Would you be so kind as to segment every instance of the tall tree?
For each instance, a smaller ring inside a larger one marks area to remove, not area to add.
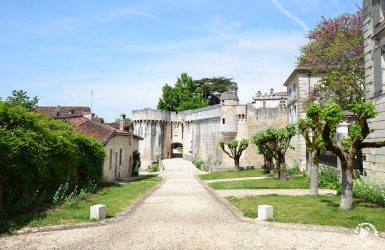
[[[194,82],[197,86],[199,88],[202,90],[203,96],[208,102],[208,105],[213,105],[220,104],[220,98],[221,94],[230,90],[233,88],[237,88],[237,86],[236,82],[234,82],[232,78],[218,77],[213,77],[211,78],[203,78],[199,80],[194,80]]]
[[[28,96],[26,91],[20,90],[13,90],[12,93],[12,95],[7,97],[6,100],[6,102],[10,104],[11,106],[15,106],[19,105],[24,107],[28,110],[33,110],[37,104],[39,100],[36,96],[32,98],[31,98]]]
[[[185,73],[182,73],[178,79],[174,87],[167,84],[162,88],[162,96],[159,100],[157,107],[159,110],[174,111],[180,111],[192,109],[201,108],[207,106],[207,100],[203,96],[202,90],[197,87],[194,83],[192,78]]]
[[[241,170],[240,169],[239,165],[240,163],[240,158],[244,150],[249,146],[249,142],[245,139],[243,139],[239,141],[235,139],[227,143],[223,141],[221,141],[220,140],[219,145],[222,149],[226,155],[227,155],[234,160],[234,164],[237,171]],[[227,150],[226,148],[227,146]]]
[[[290,143],[291,138],[296,134],[296,129],[294,125],[290,124],[283,128],[269,128],[256,133],[253,137],[253,143],[258,146],[262,145],[268,149],[268,151],[272,153],[276,163],[278,175],[280,180],[285,181],[287,180],[287,174],[285,156],[288,149],[291,148]]]

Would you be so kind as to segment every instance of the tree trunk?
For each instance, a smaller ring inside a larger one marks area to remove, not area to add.
[[[234,158],[234,162],[236,171],[240,171],[239,164],[239,158]]]
[[[352,168],[348,168],[348,163],[345,163],[341,162],[341,168],[342,174],[341,172],[342,178],[342,190],[341,195],[340,208],[343,210],[350,210],[352,207],[352,200],[353,192],[352,194],[353,188],[353,173]]]
[[[274,174],[274,169],[273,158],[268,158],[267,161],[267,167],[269,171],[270,174]]]
[[[279,158],[279,164],[280,180],[283,181],[287,181],[287,172],[286,168],[285,157],[284,155],[280,155]]]
[[[310,173],[310,195],[318,195],[318,174],[319,160],[320,150],[311,150],[311,154]]]

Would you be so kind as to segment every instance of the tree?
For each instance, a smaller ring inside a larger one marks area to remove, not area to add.
[[[325,126],[321,123],[319,115],[321,111],[319,105],[310,104],[306,111],[307,118],[299,120],[298,125],[298,129],[305,139],[306,143],[307,150],[309,151],[311,160],[310,161],[310,195],[318,195],[318,172],[320,156],[322,145],[319,139]]]
[[[213,77],[211,78],[203,78],[199,80],[194,80],[194,84],[196,84],[196,86],[202,90],[203,96],[207,101],[209,106],[213,105],[220,104],[220,98],[221,94],[230,90],[233,88],[237,88],[237,86],[236,82],[234,82],[232,78],[218,77]]]
[[[159,100],[157,107],[159,110],[174,111],[181,111],[200,108],[204,107],[208,105],[207,100],[203,96],[202,90],[198,88],[196,84],[194,84],[193,79],[185,73],[182,73],[178,79],[174,87],[167,84],[162,88],[162,96]]]
[[[273,156],[276,161],[277,170],[279,179],[283,181],[287,181],[287,174],[285,156],[288,149],[291,148],[290,143],[291,138],[296,134],[296,129],[294,125],[290,124],[283,128],[270,128],[261,131],[257,133],[253,136],[253,143],[259,147],[265,147],[268,151],[272,153]]]
[[[259,153],[263,155],[264,159],[264,164],[263,168],[264,168],[266,172],[273,173],[274,171],[273,159],[274,157],[272,149],[269,145],[269,142],[264,140],[260,140],[258,144],[256,144],[257,148]]]
[[[19,105],[22,106],[28,110],[31,111],[34,109],[37,104],[39,100],[36,96],[31,99],[27,94],[27,92],[22,90],[13,90],[12,93],[12,95],[6,98],[6,102],[13,106]]]
[[[221,147],[225,154],[229,156],[230,158],[234,159],[234,164],[237,171],[239,171],[240,170],[239,165],[240,158],[244,150],[249,146],[249,142],[245,139],[243,139],[239,141],[235,139],[234,139],[227,143],[223,141],[220,141],[219,144],[220,148]],[[226,148],[227,145],[228,151]]]
[[[325,148],[337,155],[341,163],[341,175],[342,187],[340,208],[345,210],[352,209],[353,171],[356,157],[362,148],[373,147],[377,148],[385,146],[385,141],[365,142],[366,137],[371,133],[367,121],[376,117],[375,109],[372,103],[365,100],[365,75],[364,64],[363,19],[361,9],[354,14],[345,14],[333,19],[323,19],[314,30],[310,31],[308,36],[310,43],[302,47],[299,63],[311,65],[314,72],[322,72],[326,74],[309,97],[308,103],[314,102],[318,111],[310,118],[316,126],[324,126],[317,140],[320,146]],[[344,112],[351,114],[351,124],[347,135],[340,143],[335,140],[335,134],[337,126],[345,117]],[[313,118],[319,116],[319,120]]]

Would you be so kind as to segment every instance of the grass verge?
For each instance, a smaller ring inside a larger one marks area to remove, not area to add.
[[[199,175],[199,178],[203,180],[223,179],[234,178],[254,177],[267,177],[272,176],[272,175],[264,173],[264,169],[251,169],[253,170],[233,171],[225,171],[215,172],[208,174]]]
[[[272,221],[288,223],[316,224],[321,225],[338,226],[351,228],[355,228],[358,224],[366,222],[372,224],[380,231],[385,231],[385,208],[361,200],[355,199],[353,209],[349,211],[342,211],[339,207],[340,197],[332,196],[295,196],[273,195],[266,195],[262,196],[249,196],[244,198],[226,197],[232,204],[242,211],[245,216],[253,218],[257,218],[257,206],[265,204],[274,206],[274,218]]]
[[[43,211],[35,211],[5,219],[0,219],[0,233],[16,231],[17,230],[24,226],[29,226],[33,227],[60,224],[76,223],[85,222],[89,222],[89,207],[96,204],[103,204],[107,205],[107,218],[113,217],[122,211],[161,181],[161,178],[157,177],[150,177],[120,184],[110,184],[100,189],[97,193],[92,195],[85,200],[79,202],[75,205],[71,207],[65,207],[64,205],[57,208],[50,208]]]
[[[310,185],[306,177],[299,176],[290,178],[286,181],[281,181],[277,178],[273,178],[252,180],[227,181],[217,182],[209,184],[209,188],[210,187],[217,190],[226,189],[308,189]]]

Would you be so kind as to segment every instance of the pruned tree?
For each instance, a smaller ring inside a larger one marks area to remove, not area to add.
[[[320,117],[321,107],[315,104],[310,104],[306,111],[307,118],[299,120],[298,125],[298,129],[305,139],[307,149],[310,154],[310,195],[318,195],[318,173],[320,157],[320,153],[322,148],[322,132],[325,127],[323,125],[320,121]]]
[[[286,153],[289,148],[294,148],[290,144],[290,140],[296,133],[296,128],[294,125],[290,124],[283,128],[269,128],[256,133],[253,137],[253,143],[258,146],[259,145],[262,147],[266,147],[269,152],[272,152],[273,156],[276,161],[277,170],[279,179],[283,181],[287,181],[287,174],[285,157]]]
[[[379,148],[385,146],[385,141],[365,141],[371,132],[368,125],[368,120],[376,117],[375,106],[370,102],[362,102],[353,104],[349,110],[353,114],[352,117],[353,121],[349,127],[347,136],[343,137],[340,143],[335,139],[335,135],[338,124],[340,124],[345,117],[342,107],[334,102],[330,102],[323,106],[320,113],[320,123],[324,124],[325,127],[322,132],[322,137],[320,140],[321,143],[326,149],[331,151],[339,157],[341,164],[341,178],[342,184],[340,208],[344,210],[348,210],[352,208],[353,186],[353,171],[356,160],[356,157],[359,151],[364,148]]]
[[[219,142],[219,146],[220,146],[226,155],[227,155],[234,160],[234,164],[237,171],[241,170],[239,166],[240,158],[243,152],[249,145],[249,144],[248,140],[244,139],[243,139],[239,141],[235,139],[227,143],[223,141],[221,141]]]
[[[15,106],[19,105],[25,108],[30,111],[32,111],[35,107],[37,104],[39,100],[36,96],[32,98],[31,98],[28,96],[26,91],[20,90],[13,90],[12,93],[12,95],[7,97],[6,100],[6,102],[10,104],[11,106]]]
[[[263,155],[264,159],[264,164],[263,168],[265,169],[265,172],[273,173],[274,171],[274,163],[273,161],[274,157],[272,149],[273,148],[268,145],[269,142],[264,140],[260,140],[258,145],[257,143],[256,145],[259,153]]]

